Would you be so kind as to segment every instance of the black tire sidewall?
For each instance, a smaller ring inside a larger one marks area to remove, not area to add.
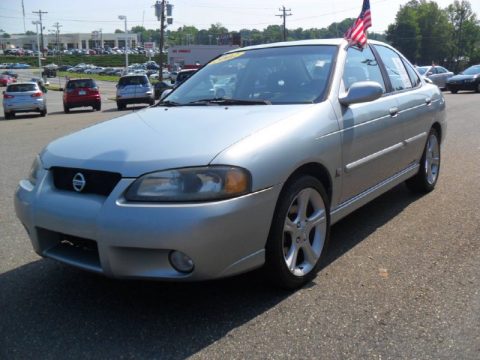
[[[312,176],[304,175],[296,178],[286,184],[279,197],[273,218],[266,247],[266,266],[267,274],[274,283],[284,288],[292,290],[300,287],[315,277],[324,259],[328,247],[330,228],[329,200],[325,190],[321,182]],[[324,243],[320,257],[313,269],[307,274],[301,277],[293,275],[287,267],[284,259],[283,250],[283,233],[285,218],[291,204],[295,198],[302,190],[308,188],[314,188],[321,196],[325,205],[325,210],[327,221],[327,226]]]

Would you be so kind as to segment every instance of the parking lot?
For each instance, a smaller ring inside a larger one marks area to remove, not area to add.
[[[183,284],[112,280],[90,274],[37,256],[33,251],[26,233],[14,214],[13,195],[19,179],[26,176],[35,155],[51,140],[77,130],[143,108],[138,107],[119,112],[113,99],[115,88],[113,83],[99,83],[102,100],[102,111],[75,109],[69,114],[63,114],[61,92],[49,91],[47,95],[49,114],[44,118],[34,115],[19,115],[13,120],[3,120],[3,107],[0,114],[0,359],[43,358],[148,358],[169,359],[190,357],[210,359],[251,358],[313,358],[330,359],[367,358],[480,359],[480,186],[480,94],[466,92],[455,95],[446,93],[448,124],[447,137],[443,149],[442,168],[437,189],[424,197],[411,195],[402,184],[349,216],[333,227],[327,264],[312,283],[297,292],[288,293],[266,286],[258,272],[214,282]]]

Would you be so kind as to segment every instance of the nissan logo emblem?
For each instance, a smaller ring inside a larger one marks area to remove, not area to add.
[[[84,175],[81,173],[76,173],[74,176],[72,181],[73,189],[78,192],[81,192],[84,188],[86,184],[86,181]]]

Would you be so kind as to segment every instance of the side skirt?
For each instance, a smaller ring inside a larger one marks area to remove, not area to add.
[[[340,204],[331,211],[331,224],[334,224],[346,216],[369,202],[375,198],[386,192],[416,174],[419,170],[419,164],[415,163],[404,170],[387,179],[371,188],[348,200]]]

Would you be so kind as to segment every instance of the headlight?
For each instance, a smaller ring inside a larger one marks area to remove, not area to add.
[[[130,201],[151,202],[177,202],[208,201],[224,199],[230,198],[246,194],[251,191],[251,174],[246,170],[241,168],[228,166],[213,166],[209,167],[189,168],[168,170],[147,174],[136,180],[127,190],[125,194],[125,198]]]
[[[29,174],[28,179],[32,185],[35,185],[38,178],[38,175],[40,171],[42,168],[42,164],[39,156],[37,154],[37,156],[32,164]]]

